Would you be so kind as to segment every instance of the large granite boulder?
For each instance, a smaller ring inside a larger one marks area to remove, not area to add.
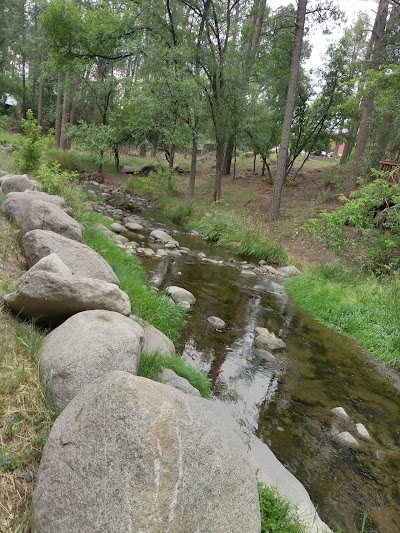
[[[160,242],[165,243],[172,241],[174,241],[173,237],[171,236],[166,232],[162,230],[157,229],[152,231],[151,230],[150,236],[154,238],[155,240]]]
[[[144,345],[143,349],[148,352],[157,352],[164,355],[174,355],[176,351],[174,345],[170,339],[162,332],[147,322],[133,315],[130,317],[136,322],[143,328],[145,337],[144,341]]]
[[[115,285],[94,279],[77,276],[59,274],[42,270],[35,270],[26,272],[18,281],[15,292],[4,296],[4,302],[13,312],[23,317],[36,319],[38,323],[46,325],[57,325],[76,313],[88,310],[99,309],[112,311],[130,316],[130,302],[128,296]]]
[[[103,281],[114,284],[119,286],[119,281],[109,264],[96,252],[86,245],[77,242],[50,231],[42,230],[37,229],[26,233],[21,240],[21,247],[25,258],[29,267],[33,266],[38,260],[52,253],[56,253],[61,259],[71,270],[74,275],[97,279]]]
[[[4,194],[6,194],[14,191],[19,192],[23,192],[27,190],[35,190],[35,183],[29,179],[27,175],[13,175],[9,174],[2,179],[1,187]]]
[[[66,407],[54,424],[44,449],[39,471],[38,482],[33,495],[33,527],[40,533],[103,532],[112,533],[131,532],[166,533],[260,533],[260,515],[255,471],[246,458],[247,448],[240,438],[229,439],[225,433],[226,422],[210,413],[208,401],[184,394],[171,387],[123,372],[113,372],[93,382],[82,390]]]
[[[144,331],[137,323],[118,313],[101,310],[91,310],[82,312],[74,315],[46,336],[43,341],[39,350],[39,364],[41,380],[46,384],[47,397],[54,408],[63,409],[84,386],[103,375],[115,370],[119,370],[136,374],[144,341]]]
[[[37,200],[28,204],[25,214],[20,223],[20,235],[22,236],[31,231],[38,229],[51,231],[78,242],[82,241],[82,234],[81,225],[56,205],[45,201]]]
[[[59,207],[69,215],[72,215],[72,211],[61,196],[51,195],[38,191],[26,191],[24,192],[14,192],[8,193],[5,202],[1,205],[2,211],[6,213],[8,217],[15,221],[19,226],[29,206],[33,202],[38,200],[53,204]]]
[[[166,293],[170,296],[175,303],[179,304],[183,302],[187,302],[191,306],[195,304],[196,300],[193,294],[189,291],[183,288],[175,286],[170,286],[165,289]]]

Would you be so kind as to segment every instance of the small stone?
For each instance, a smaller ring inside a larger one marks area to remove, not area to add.
[[[342,443],[349,446],[354,447],[358,447],[358,442],[349,432],[345,431],[346,432],[342,432],[337,435],[337,439]]]
[[[356,425],[356,429],[359,435],[363,438],[369,440],[371,440],[371,437],[368,431],[365,426],[361,423],[357,423]]]
[[[144,229],[142,225],[134,222],[128,222],[125,224],[125,228],[129,230],[134,232],[141,231]]]
[[[177,242],[175,241],[170,241],[172,242],[168,242],[165,244],[165,248],[168,249],[176,249],[177,247]],[[178,245],[179,247],[179,244]]]
[[[121,235],[113,235],[112,240],[117,243],[122,244],[128,243],[130,241],[127,238]]]
[[[145,248],[143,251],[143,255],[146,257],[152,257],[156,254],[155,253],[151,248]]]
[[[277,431],[284,432],[284,428],[283,428],[279,426],[276,427]]]
[[[240,273],[241,276],[248,277],[256,277],[256,274],[250,270],[242,270]]]
[[[199,252],[197,255],[198,258],[206,258],[206,254],[202,252]]]
[[[190,310],[191,306],[188,301],[182,301],[181,303],[180,301],[177,305],[182,308],[182,309],[186,311],[189,310]]]
[[[272,362],[276,361],[276,357],[274,355],[267,351],[262,349],[257,348],[255,349],[254,350],[254,354],[258,357],[264,360],[270,362]]]
[[[268,263],[264,260],[261,260],[257,263],[261,266],[263,266],[267,264]]]
[[[124,231],[124,226],[122,224],[118,223],[114,223],[110,225],[111,232],[112,231],[116,233],[122,233],[120,232]]]
[[[209,316],[207,320],[208,324],[215,329],[220,330],[225,328],[226,327],[226,323],[221,319],[217,317],[213,316]]]
[[[167,256],[169,255],[167,251],[163,249],[158,249],[156,250],[156,254],[158,257],[162,257]]]
[[[289,277],[298,275],[301,273],[299,269],[296,267],[292,265],[288,266],[277,269],[277,270],[279,274],[286,278]]]
[[[331,412],[340,417],[346,420],[349,420],[350,418],[346,412],[343,407],[337,407],[332,409],[331,408]]]

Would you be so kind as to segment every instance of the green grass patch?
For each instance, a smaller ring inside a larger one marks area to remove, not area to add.
[[[203,373],[185,363],[182,357],[178,356],[163,355],[158,353],[149,353],[143,352],[141,356],[140,363],[137,375],[156,381],[160,381],[160,373],[163,368],[166,368],[174,371],[175,373],[189,381],[200,393],[203,398],[210,398],[212,395],[210,379]]]
[[[283,499],[275,488],[265,486],[263,483],[259,483],[258,487],[261,516],[261,533],[306,533],[307,529],[298,518],[295,510],[291,504]]]
[[[153,292],[148,284],[145,271],[135,258],[129,256],[106,236],[99,232],[93,225],[89,224],[86,217],[84,233],[84,242],[100,254],[110,264],[120,281],[121,289],[127,293],[130,299],[133,313],[163,332],[172,339],[177,339],[183,322],[184,314],[180,308],[171,302],[167,296]],[[94,220],[100,220],[97,215]]]
[[[199,231],[203,236],[205,240],[221,245],[231,250],[245,258],[254,261],[264,260],[277,265],[283,265],[287,263],[287,255],[283,247],[278,244],[268,242],[259,235],[256,230],[249,230],[244,228],[245,224],[243,220],[231,218],[233,217],[224,210],[219,211],[218,209],[212,207],[211,212],[206,213],[199,221],[191,223],[190,226]]]
[[[291,295],[307,310],[322,323],[340,332],[351,336],[358,340],[363,347],[385,364],[400,368],[400,276],[395,276],[389,279],[380,279],[350,271],[334,265],[323,266],[297,277],[287,280],[286,286]]]

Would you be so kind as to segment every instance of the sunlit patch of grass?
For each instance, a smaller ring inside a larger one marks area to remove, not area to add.
[[[138,375],[155,381],[160,381],[160,373],[163,368],[172,370],[177,374],[186,380],[198,390],[203,398],[210,398],[212,394],[211,387],[211,383],[208,377],[200,371],[190,366],[179,356],[164,355],[159,353],[150,353],[143,352],[141,356],[140,363],[138,371]]]
[[[400,368],[400,280],[399,276],[388,279],[378,279],[371,276],[364,275],[333,265],[328,265],[316,269],[294,278],[289,279],[286,283],[287,289],[298,302],[322,323],[342,333],[352,336],[359,341],[361,345],[385,364]]]

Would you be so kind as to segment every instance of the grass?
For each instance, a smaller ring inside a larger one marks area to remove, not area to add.
[[[1,306],[0,311],[0,484],[0,531],[13,533],[28,531],[30,518],[30,496],[39,464],[43,446],[55,417],[55,413],[50,410],[45,399],[44,390],[39,380],[38,367],[36,356],[37,349],[44,333],[36,329],[34,324],[29,322],[22,323],[14,318]],[[2,267],[0,271],[0,297],[13,289],[13,283],[20,273],[18,245],[16,235],[7,221],[0,217],[0,257]]]
[[[121,289],[127,293],[131,301],[133,313],[162,331],[173,340],[178,337],[183,322],[184,314],[182,310],[174,304],[170,303],[170,299],[165,295],[156,293],[151,290],[146,278],[146,274],[144,270],[135,258],[129,256],[106,236],[96,230],[93,224],[89,224],[86,219],[84,234],[84,242],[100,254],[110,264],[120,281]],[[106,222],[105,218],[102,222]]]
[[[261,516],[261,533],[306,533],[307,529],[305,525],[301,523],[297,516],[296,512],[292,505],[281,497],[275,488],[266,486],[262,483],[258,483],[258,487]]]
[[[385,364],[400,368],[400,277],[394,277],[390,279],[379,279],[344,269],[335,265],[327,265],[308,272],[302,275],[288,280],[286,286],[291,295],[308,311],[322,323],[342,333],[352,336],[375,357]]]
[[[157,353],[147,353],[143,352],[141,356],[140,363],[138,371],[138,375],[155,381],[160,381],[160,373],[163,368],[166,368],[174,371],[175,373],[189,381],[200,393],[203,398],[210,398],[212,395],[211,386],[209,378],[203,373],[185,363],[181,356],[176,356],[164,355]]]

